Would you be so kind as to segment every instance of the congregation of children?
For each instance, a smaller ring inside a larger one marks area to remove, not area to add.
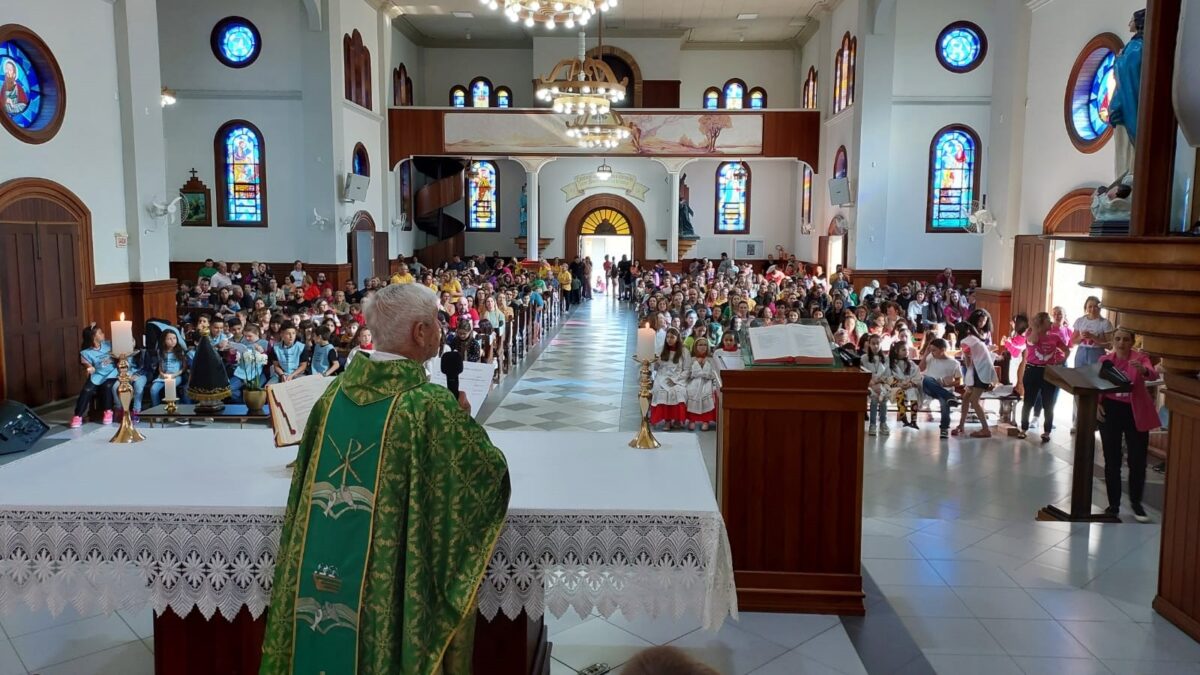
[[[378,289],[389,284],[421,283],[439,294],[439,317],[445,336],[443,351],[459,350],[466,361],[498,364],[498,372],[507,372],[509,362],[539,342],[545,325],[569,305],[591,298],[586,280],[591,261],[543,261],[533,269],[497,255],[455,258],[433,269],[401,254],[391,278],[368,277],[360,288],[352,279],[337,289],[324,273],[310,274],[299,260],[288,271],[277,273],[264,263],[252,262],[244,270],[240,264],[206,260],[195,280],[181,281],[176,297],[178,314],[175,320],[151,319],[144,328],[144,347],[129,358],[133,391],[132,420],[136,422],[144,405],[159,406],[171,381],[180,401],[187,403],[187,383],[197,343],[206,336],[222,358],[230,383],[230,403],[242,403],[246,386],[259,387],[308,375],[334,377],[358,354],[373,352],[372,335],[361,308]],[[76,402],[71,427],[80,427],[98,398],[104,425],[119,421],[123,411],[117,398],[118,370],[110,342],[98,324],[84,328],[80,356],[87,377]]]

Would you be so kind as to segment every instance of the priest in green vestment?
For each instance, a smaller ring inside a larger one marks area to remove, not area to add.
[[[423,364],[438,354],[441,338],[436,295],[421,284],[387,286],[368,301],[365,312],[378,352],[356,357],[315,405],[300,445],[276,566],[260,673],[264,675],[455,675],[471,673],[477,591],[505,519],[510,489],[506,460],[465,408],[446,388],[429,383]]]

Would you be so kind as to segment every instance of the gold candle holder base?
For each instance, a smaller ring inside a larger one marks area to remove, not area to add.
[[[128,354],[118,356],[119,382],[117,393],[123,409],[122,420],[115,435],[110,439],[110,443],[134,443],[144,441],[145,437],[132,425],[132,408],[133,396],[132,379],[129,372]]]
[[[168,415],[172,415],[176,414],[177,410],[178,398],[174,399],[164,400],[165,407],[165,411]]]
[[[640,449],[655,449],[662,446],[653,435],[648,418],[648,413],[650,406],[651,385],[650,366],[650,361],[640,361],[641,365],[640,378],[639,401],[641,409],[641,421],[639,430],[635,437],[628,443],[629,447]]]

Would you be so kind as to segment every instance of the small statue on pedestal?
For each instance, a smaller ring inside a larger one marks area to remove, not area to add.
[[[1119,235],[1128,234],[1131,215],[1131,200],[1133,180],[1132,174],[1126,173],[1111,185],[1098,187],[1093,197],[1091,209],[1093,216],[1091,235]]]
[[[690,206],[690,190],[686,184],[686,174],[683,174],[680,179],[680,198],[678,206],[679,214],[679,239],[700,239],[695,233],[691,220],[694,212]]]
[[[1120,175],[1133,171],[1134,149],[1136,142],[1144,42],[1145,9],[1134,12],[1129,23],[1129,31],[1135,34],[1116,57],[1114,63],[1116,85],[1108,109],[1108,122],[1113,125],[1116,135],[1115,174]]]

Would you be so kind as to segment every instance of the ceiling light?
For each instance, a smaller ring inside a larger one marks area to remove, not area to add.
[[[744,21],[755,20],[759,17],[759,13],[741,13],[736,16],[738,21]]]
[[[580,32],[579,52],[577,58],[560,60],[552,69],[549,74],[539,80],[536,95],[539,100],[549,103],[556,112],[574,115],[607,113],[612,106],[625,99],[628,77],[618,81],[611,68],[599,58],[586,56],[586,44],[584,32]]]
[[[452,15],[457,18],[470,19],[474,18],[473,12],[468,11],[453,11]],[[489,0],[481,0],[481,4],[487,5]]]
[[[632,136],[632,131],[615,110],[603,114],[585,113],[566,123],[568,137],[576,140],[579,147],[587,149],[614,149]]]
[[[618,4],[613,0],[481,0],[482,3],[494,9],[502,3],[505,14],[515,15],[529,27],[542,22],[549,30],[560,24],[570,28],[576,24],[584,24],[599,11],[606,11]],[[453,12],[457,16],[459,12]]]
[[[611,165],[610,167],[605,161],[595,170],[595,177],[600,180],[606,181],[610,179],[613,173]]]
[[[167,87],[163,87],[161,90],[161,106],[165,107],[173,105],[177,102],[175,91]]]

